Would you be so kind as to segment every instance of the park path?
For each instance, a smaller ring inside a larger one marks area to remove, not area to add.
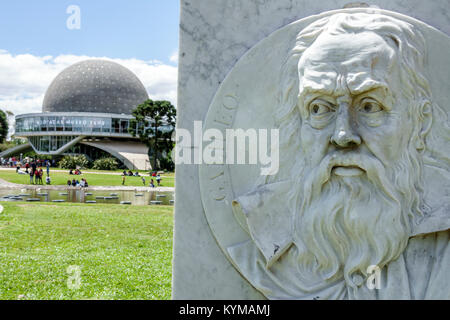
[[[83,169],[82,173],[94,174],[113,175],[122,175],[122,172],[100,172],[84,171]],[[67,173],[70,171],[68,170],[54,169],[50,168],[50,172],[56,172]],[[11,171],[15,171],[16,169],[17,168],[5,167],[0,167],[0,170]],[[150,175],[151,174],[139,173],[142,177],[143,176],[149,177]],[[161,174],[161,177],[169,177],[162,174]],[[44,171],[45,173],[45,167],[42,167]]]
[[[149,187],[127,186],[90,186],[92,187],[83,188],[83,190],[90,191],[130,191],[147,192],[151,191],[164,192],[174,192],[175,188],[173,187],[157,187],[153,188]],[[38,185],[20,184],[12,183],[0,178],[0,189],[28,189],[51,190],[60,190],[77,189],[81,189],[81,187],[69,187],[65,185]]]

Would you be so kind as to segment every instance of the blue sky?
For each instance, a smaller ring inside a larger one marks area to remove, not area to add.
[[[175,106],[177,98],[177,75],[179,19],[179,0],[69,0],[2,0],[0,4],[0,109],[11,111],[15,114],[41,112],[45,93],[52,80],[63,70],[74,63],[88,59],[96,58],[109,59],[121,64],[135,73],[144,85],[151,99],[171,101]],[[67,21],[73,21],[73,13],[67,13],[68,8],[74,5],[80,9],[80,29],[71,30],[67,26]]]
[[[41,56],[67,54],[97,56],[107,56],[111,58],[135,58],[145,60],[151,60],[155,59],[170,64],[170,57],[178,48],[179,0],[81,0],[76,1],[56,0],[15,0],[13,1],[2,1],[0,5],[0,48],[14,54],[28,53]],[[66,21],[71,15],[65,12],[70,5],[77,5],[81,12],[81,28],[77,30],[69,30],[66,26]]]

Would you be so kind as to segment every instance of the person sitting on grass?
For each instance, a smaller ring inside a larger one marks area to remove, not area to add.
[[[136,171],[134,175],[135,176],[140,176],[138,171]]]
[[[51,181],[50,176],[47,176],[46,179],[46,184],[49,185],[51,184]]]
[[[133,174],[131,170],[128,171],[128,176],[133,176]]]
[[[75,187],[76,186],[76,182],[75,179],[72,179],[72,186]]]
[[[84,179],[84,186],[87,187],[89,186],[87,181],[88,180]]]

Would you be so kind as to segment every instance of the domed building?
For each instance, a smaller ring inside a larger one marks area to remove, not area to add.
[[[114,62],[103,60],[87,60],[75,64],[65,69],[53,80],[45,94],[42,113],[24,114],[16,116],[15,136],[28,138],[28,143],[6,151],[0,155],[4,157],[19,152],[31,147],[37,154],[54,155],[68,155],[83,154],[92,160],[109,155],[115,156],[126,168],[149,170],[150,166],[148,155],[148,148],[128,132],[132,110],[149,98],[144,86],[138,78],[128,69]]]

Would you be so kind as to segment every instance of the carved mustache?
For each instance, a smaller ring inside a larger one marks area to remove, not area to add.
[[[395,195],[396,193],[393,186],[387,176],[385,167],[379,159],[372,155],[361,152],[347,152],[339,150],[325,156],[317,168],[316,168],[307,176],[307,181],[311,187],[311,193],[316,194],[320,193],[322,186],[330,180],[333,168],[341,166],[342,167],[355,167],[365,171],[367,178],[380,188],[395,201]]]

